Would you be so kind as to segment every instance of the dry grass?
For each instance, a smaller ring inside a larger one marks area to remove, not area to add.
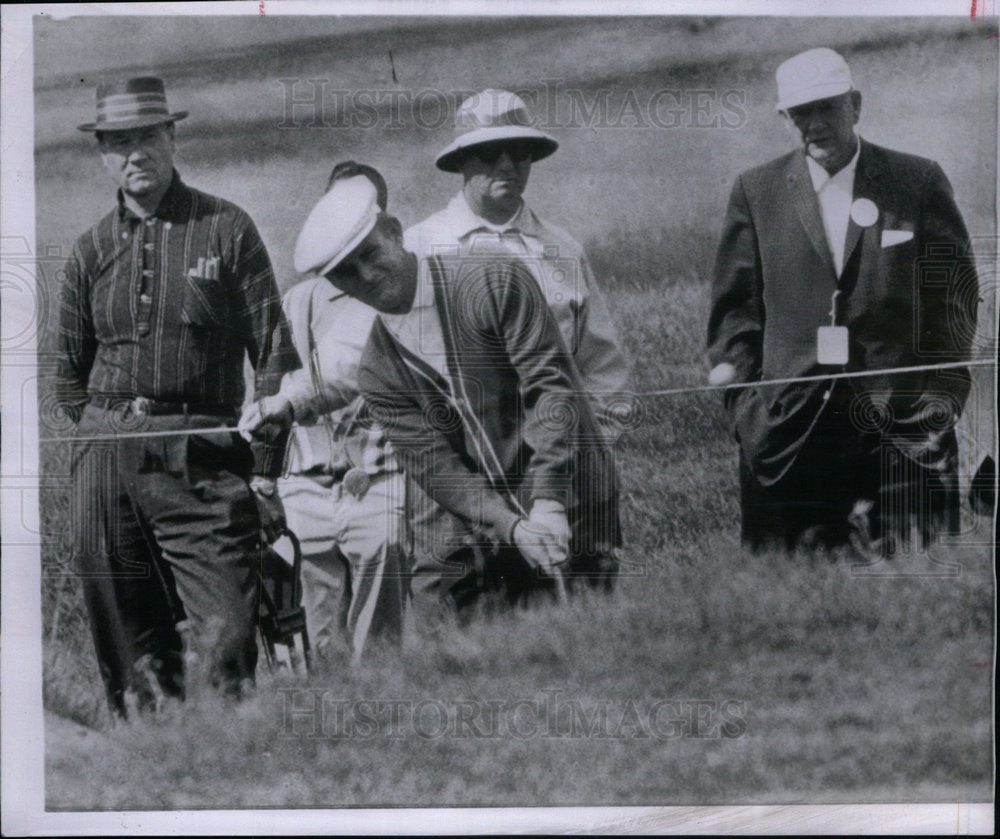
[[[47,797],[50,808],[118,808],[445,804],[701,803],[988,799],[991,779],[991,695],[993,584],[988,533],[978,532],[940,555],[961,570],[956,576],[931,576],[939,567],[920,558],[893,566],[889,577],[864,576],[845,559],[746,557],[738,549],[735,452],[716,397],[702,394],[673,399],[645,399],[646,421],[621,443],[627,568],[615,597],[494,619],[417,644],[404,658],[377,653],[358,670],[336,660],[320,666],[295,698],[264,672],[256,696],[236,707],[210,695],[87,741],[86,749],[49,748]],[[260,226],[284,287],[295,279],[288,265],[296,231],[332,163],[350,156],[382,167],[392,187],[390,206],[409,225],[443,204],[458,184],[429,165],[449,129],[279,129],[282,91],[275,77],[319,75],[345,88],[385,83],[384,50],[390,49],[409,89],[499,85],[539,89],[544,78],[560,78],[586,92],[633,89],[641,99],[661,87],[745,90],[747,122],[738,130],[559,129],[560,153],[536,167],[528,190],[533,206],[585,240],[635,367],[636,391],[702,383],[707,275],[733,174],[787,147],[772,112],[769,74],[779,55],[823,40],[846,47],[866,92],[863,132],[869,139],[938,158],[952,180],[971,228],[992,236],[993,202],[977,185],[995,183],[996,138],[979,136],[970,154],[968,118],[997,95],[979,87],[984,55],[995,61],[997,40],[949,22],[954,38],[924,22],[784,21],[540,22],[488,42],[496,23],[455,25],[433,47],[393,30],[372,41],[347,32],[341,53],[315,39],[276,53],[261,47],[175,67],[174,101],[197,112],[181,130],[179,166],[188,181],[244,205]],[[486,736],[467,726],[456,735],[387,737],[384,719],[377,735],[313,736],[303,718],[288,726],[287,701],[338,700],[433,702],[455,715],[462,700],[480,709],[556,695],[575,706],[582,721],[618,715],[614,736]],[[109,205],[110,192],[91,149],[67,127],[89,117],[90,90],[42,84],[37,95],[38,242],[63,248]],[[78,589],[63,567],[66,495],[57,485],[43,489],[45,700],[48,710],[104,730],[107,725]],[[622,721],[666,701],[678,703],[681,735],[641,737],[642,723]],[[713,736],[698,736],[698,702],[715,702]],[[65,452],[46,446],[42,460],[49,474],[65,473]],[[718,710],[725,701],[736,726],[723,735]],[[58,259],[42,265],[46,286],[54,285]],[[60,81],[54,62],[41,75]]]

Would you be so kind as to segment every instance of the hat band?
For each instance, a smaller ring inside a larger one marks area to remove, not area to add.
[[[521,109],[507,111],[494,115],[485,115],[473,113],[460,115],[456,129],[460,132],[485,128],[516,127],[531,127],[527,114]]]
[[[113,121],[136,116],[169,115],[165,96],[161,94],[145,94],[140,95],[113,96],[101,100],[97,105],[97,122],[108,121]]]

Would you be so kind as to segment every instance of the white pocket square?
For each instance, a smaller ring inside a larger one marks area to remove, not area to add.
[[[881,247],[885,248],[900,244],[909,241],[913,238],[913,231],[905,230],[891,230],[887,229],[882,231],[881,243]]]

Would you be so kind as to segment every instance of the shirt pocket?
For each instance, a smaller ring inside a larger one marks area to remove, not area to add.
[[[208,278],[189,275],[185,279],[181,318],[184,324],[193,326],[210,327],[220,326],[225,322],[226,294],[222,280],[217,278]]]

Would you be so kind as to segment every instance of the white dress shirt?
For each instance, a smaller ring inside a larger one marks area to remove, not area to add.
[[[807,155],[806,160],[813,186],[818,198],[825,233],[838,278],[843,271],[847,229],[852,205],[855,174],[860,152],[860,139],[858,137],[856,150],[849,163],[832,176],[818,163]]]
[[[450,378],[447,366],[446,351],[442,328],[435,304],[434,292],[428,261],[421,258],[418,262],[418,279],[413,304],[408,312],[401,314],[391,314],[381,313],[379,317],[388,330],[401,345],[429,364],[449,382]]]
[[[338,291],[325,278],[310,278],[293,285],[283,296],[282,307],[291,329],[293,342],[303,364],[301,368],[283,376],[280,392],[292,402],[295,423],[289,444],[288,471],[292,473],[327,471],[346,464],[362,468],[371,475],[399,470],[394,454],[381,429],[376,425],[369,427],[357,421],[361,405],[357,382],[360,360],[376,314],[374,309]]]

